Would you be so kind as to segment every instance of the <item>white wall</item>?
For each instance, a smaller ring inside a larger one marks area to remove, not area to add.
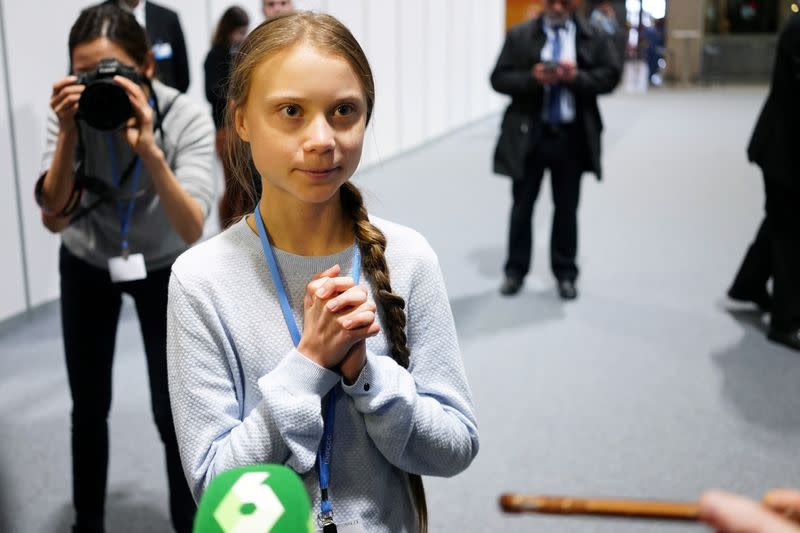
[[[5,253],[0,270],[0,321],[25,309],[26,305],[21,242],[20,238],[16,187],[12,155],[12,146],[9,125],[9,112],[6,85],[3,42],[6,39],[0,39],[0,177],[0,229],[0,249],[11,253]]]
[[[504,0],[295,0],[297,7],[330,13],[346,23],[367,53],[376,79],[376,109],[365,144],[362,168],[389,158],[500,109],[504,100],[491,92],[487,80],[503,40]],[[10,99],[15,128],[12,133],[6,115],[5,86],[0,87],[0,170],[6,177],[0,186],[0,242],[13,253],[4,261],[0,275],[0,320],[25,309],[21,246],[15,209],[21,209],[32,306],[58,298],[57,236],[51,235],[43,228],[31,192],[39,171],[48,100],[53,82],[67,73],[67,31],[81,9],[93,3],[79,0],[42,0],[34,2],[2,0],[10,73]],[[191,77],[190,96],[204,103],[203,64],[213,28],[222,12],[230,5],[238,4],[251,14],[251,28],[262,21],[261,0],[159,0],[179,13],[187,42]],[[16,207],[10,151],[12,134],[16,142],[22,205]]]

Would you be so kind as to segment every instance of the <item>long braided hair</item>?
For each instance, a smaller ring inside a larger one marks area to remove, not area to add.
[[[251,32],[242,44],[233,64],[229,81],[226,120],[228,125],[233,125],[236,109],[244,106],[247,100],[251,76],[256,67],[271,55],[302,42],[311,44],[323,51],[338,55],[348,62],[361,83],[367,102],[366,122],[370,120],[375,100],[373,75],[365,54],[355,38],[343,24],[330,15],[307,12],[297,12],[276,17],[263,23]],[[388,266],[385,259],[386,239],[383,233],[370,222],[361,194],[354,184],[347,182],[340,189],[340,197],[344,213],[353,221],[353,232],[361,253],[364,273],[372,281],[376,303],[383,313],[384,331],[390,345],[391,356],[403,368],[409,367],[409,350],[407,346],[405,306],[404,299],[392,291]],[[255,206],[256,200],[253,188],[250,146],[235,135],[228,135],[228,157],[236,185],[249,200],[248,205]],[[427,507],[421,475],[408,473],[410,490],[417,515],[417,525],[421,533],[427,533]],[[241,211],[237,217],[247,214]]]

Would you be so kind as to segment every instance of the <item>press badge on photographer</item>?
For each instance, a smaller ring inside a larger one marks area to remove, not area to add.
[[[143,163],[137,154],[122,167],[119,160],[125,155],[124,143],[117,134],[134,113],[124,89],[112,80],[115,75],[123,76],[137,83],[149,85],[151,94],[149,102],[157,117],[155,128],[163,135],[161,124],[163,118],[150,82],[134,69],[120,63],[114,59],[102,59],[95,70],[80,75],[77,83],[87,86],[81,96],[77,116],[101,136],[105,145],[112,181],[111,187],[103,180],[87,174],[84,167],[86,150],[83,144],[83,135],[79,135],[79,162],[76,171],[76,184],[97,196],[95,203],[82,207],[74,214],[73,223],[104,203],[115,204],[119,226],[120,242],[119,255],[108,259],[108,269],[112,282],[117,283],[146,279],[148,273],[143,253],[132,253],[129,241],[130,227],[136,201],[147,192],[147,186],[140,190]]]
[[[142,171],[142,160],[136,155],[122,171],[118,159],[117,139],[113,132],[119,130],[132,115],[133,111],[125,91],[113,81],[113,75],[121,75],[139,83],[148,83],[135,70],[125,66],[114,60],[103,59],[95,71],[83,75],[77,82],[86,84],[86,89],[82,95],[79,116],[97,130],[103,131],[109,158],[114,189],[103,195],[108,200],[115,198],[120,230],[120,255],[108,259],[108,269],[112,281],[116,283],[145,279],[147,275],[144,257],[142,253],[131,253],[128,239],[135,201],[140,194],[139,187]],[[154,107],[158,117],[158,108],[151,96],[150,105]],[[130,181],[130,192],[126,194],[123,189]]]

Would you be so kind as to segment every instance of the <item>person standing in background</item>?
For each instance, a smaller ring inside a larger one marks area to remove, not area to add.
[[[756,124],[747,152],[749,160],[757,164],[762,170],[766,194],[765,216],[755,239],[745,257],[728,294],[733,300],[752,302],[764,310],[771,310],[771,316],[768,339],[800,351],[800,152],[797,147],[800,133],[800,15],[796,14],[791,17],[779,37],[770,92]],[[766,288],[770,276],[773,281],[771,297]]]
[[[99,533],[105,531],[105,507],[109,457],[108,417],[112,399],[112,375],[115,344],[123,293],[133,298],[141,330],[147,364],[152,412],[164,449],[172,524],[177,533],[191,532],[195,506],[181,468],[168,391],[166,363],[167,293],[171,266],[175,258],[200,238],[213,198],[213,125],[208,113],[187,96],[153,79],[154,63],[145,32],[130,13],[113,4],[101,4],[82,11],[69,33],[70,75],[54,82],[41,172],[34,191],[45,228],[62,236],[59,257],[61,316],[65,357],[71,397],[72,494],[75,511],[74,533]],[[105,69],[116,68],[119,74],[98,84],[82,77],[94,75],[102,62]],[[116,127],[91,118],[113,116],[123,101],[131,106]],[[126,100],[110,98],[115,94]]]
[[[621,73],[624,67],[625,51],[627,36],[624,26],[620,25],[615,9],[610,0],[594,0],[595,6],[591,11],[589,18],[590,23],[598,29],[600,33],[606,35],[612,42],[615,53],[614,56]]]
[[[595,2],[596,4],[592,10],[590,16],[590,22],[607,34],[612,36],[617,34],[619,30],[619,26],[614,9],[609,0],[600,0]]]
[[[279,15],[291,13],[294,11],[294,6],[292,0],[263,0],[262,6],[262,10],[265,20],[269,20]]]
[[[216,150],[222,164],[225,186],[223,195],[219,202],[219,212],[220,228],[225,229],[233,222],[232,218],[233,214],[242,211],[246,200],[232,178],[232,172],[226,149],[228,129],[225,124],[225,112],[227,100],[227,84],[232,58],[247,35],[249,23],[249,17],[244,9],[233,5],[225,11],[219,21],[212,38],[211,49],[207,55],[204,64],[206,97],[211,104],[216,131]]]
[[[107,0],[104,4],[115,4],[134,15],[139,23],[145,30],[150,43],[156,64],[156,76],[162,83],[175,88],[182,92],[186,92],[190,84],[189,65],[183,31],[177,13],[167,8],[147,0]]]
[[[532,247],[532,224],[533,208],[540,189],[545,169],[549,168],[555,206],[551,239],[551,269],[557,281],[558,294],[564,300],[577,298],[577,212],[582,172],[590,171],[601,177],[600,152],[601,121],[596,95],[611,92],[620,79],[620,69],[610,40],[576,12],[576,0],[546,0],[542,17],[511,28],[491,77],[492,87],[498,92],[511,96],[512,100],[505,113],[494,157],[494,172],[512,177],[513,205],[511,215],[505,278],[500,290],[503,295],[514,295],[520,290],[530,267]]]

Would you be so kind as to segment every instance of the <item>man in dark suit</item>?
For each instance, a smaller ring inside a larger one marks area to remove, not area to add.
[[[183,33],[177,13],[167,8],[146,0],[106,0],[106,3],[117,4],[122,8],[134,14],[139,22],[145,29],[150,42],[156,63],[156,75],[160,81],[183,92],[187,90],[190,82],[187,52]]]
[[[766,213],[755,240],[750,247],[728,294],[735,300],[754,302],[765,310],[772,310],[768,338],[800,351],[800,24],[800,15],[793,15],[781,33],[778,43],[770,92],[755,127],[748,149],[749,160],[761,168],[765,185]],[[771,276],[773,281],[771,297],[767,291],[766,285]]]
[[[532,215],[545,170],[550,170],[555,205],[550,249],[552,270],[562,299],[577,298],[577,212],[582,172],[591,171],[601,179],[600,138],[602,123],[596,99],[597,95],[612,91],[620,79],[620,66],[611,41],[575,12],[576,0],[546,0],[542,16],[511,28],[491,77],[491,85],[496,91],[512,96],[512,101],[506,111],[494,157],[494,172],[512,177],[513,199],[505,277],[500,293],[512,296],[519,291],[530,266],[532,246]]]

